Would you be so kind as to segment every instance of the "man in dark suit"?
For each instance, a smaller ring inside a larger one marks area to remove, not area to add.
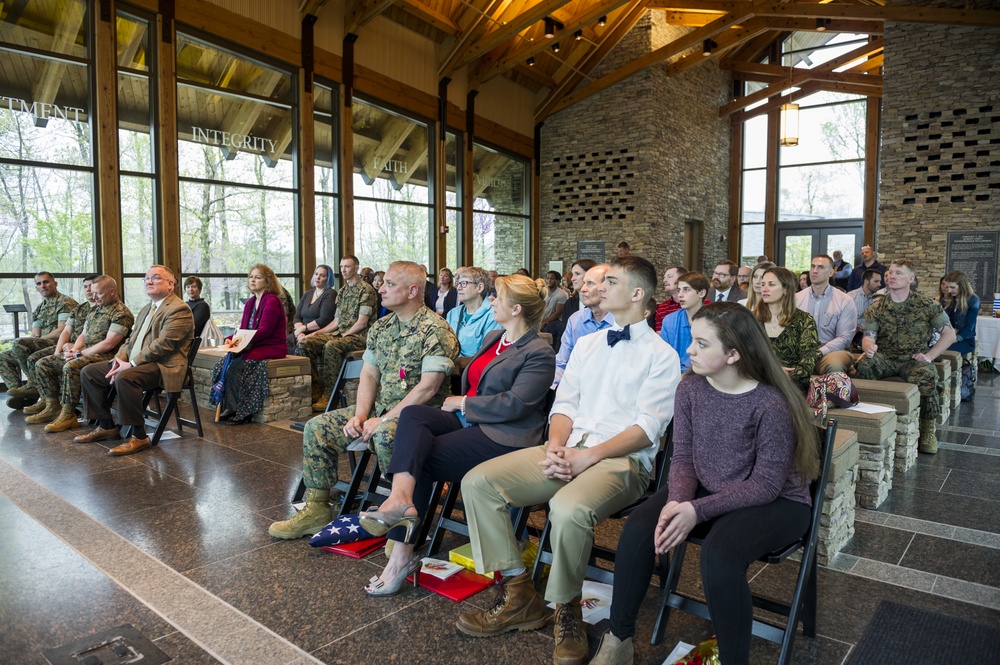
[[[112,455],[128,455],[151,447],[151,442],[145,431],[143,407],[143,392],[159,387],[168,392],[180,392],[187,369],[187,357],[194,335],[194,323],[191,309],[173,292],[177,280],[169,267],[154,265],[148,269],[144,280],[146,294],[152,301],[142,309],[136,319],[132,334],[111,361],[89,365],[81,372],[87,417],[99,421],[96,429],[73,440],[78,443],[96,442],[116,436],[118,429],[111,417],[108,390],[111,384],[116,385],[120,426],[131,428],[126,442],[108,451]]]
[[[716,267],[713,273],[712,285],[707,298],[712,302],[737,302],[747,298],[747,293],[737,285],[738,265],[730,260],[722,260]]]

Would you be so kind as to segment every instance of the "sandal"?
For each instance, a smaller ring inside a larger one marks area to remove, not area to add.
[[[369,596],[392,596],[399,593],[408,576],[412,574],[414,587],[418,587],[418,575],[422,564],[420,555],[415,555],[399,574],[389,583],[384,582],[379,576],[373,576],[364,590]]]

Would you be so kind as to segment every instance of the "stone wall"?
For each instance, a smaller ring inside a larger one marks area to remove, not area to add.
[[[718,117],[718,107],[726,101],[731,77],[712,62],[704,62],[669,78],[666,63],[652,67],[547,119],[541,131],[540,185],[541,267],[553,260],[563,260],[567,268],[577,257],[577,240],[604,240],[609,259],[620,240],[628,241],[633,253],[650,259],[658,269],[683,260],[685,221],[696,220],[703,222],[704,265],[688,267],[704,270],[726,256],[727,243],[719,239],[727,232],[729,171],[729,122]],[[650,10],[592,74],[596,78],[675,39],[690,28],[666,25],[662,10]]]
[[[945,271],[947,231],[997,230],[1000,213],[1000,29],[886,22],[880,195],[879,200],[878,246],[880,255],[891,259],[902,255],[916,261],[921,293],[936,296],[938,279]],[[915,4],[960,8],[991,9],[990,0],[947,0],[931,2],[889,2],[896,5]]]

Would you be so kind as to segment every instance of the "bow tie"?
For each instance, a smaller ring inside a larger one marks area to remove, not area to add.
[[[630,328],[627,324],[622,330],[609,330],[607,339],[610,347],[614,347],[619,341],[631,339]]]

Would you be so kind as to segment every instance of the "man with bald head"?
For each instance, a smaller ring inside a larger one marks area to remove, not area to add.
[[[609,267],[607,264],[598,264],[585,272],[580,288],[580,301],[586,308],[573,313],[568,319],[566,329],[563,334],[556,362],[556,369],[553,386],[559,383],[569,361],[570,356],[579,339],[585,336],[615,326],[614,315],[601,309],[601,296],[599,288],[604,282],[605,275]]]
[[[450,392],[450,375],[459,351],[459,343],[446,321],[424,305],[425,270],[413,262],[398,261],[390,265],[379,290],[383,305],[391,312],[372,325],[368,334],[356,405],[325,413],[310,420],[304,429],[303,444],[304,480],[306,487],[305,506],[291,519],[272,524],[268,532],[275,538],[292,539],[317,533],[331,521],[330,491],[337,482],[338,457],[353,440],[362,439],[377,453],[380,468],[388,469],[398,417],[403,408],[412,404],[441,405]]]
[[[132,454],[149,448],[152,440],[146,435],[143,401],[144,392],[158,387],[168,393],[181,391],[187,371],[188,353],[194,337],[194,319],[190,307],[174,293],[177,278],[167,266],[153,265],[147,271],[143,280],[146,294],[150,301],[138,313],[132,333],[111,360],[88,365],[81,372],[83,394],[88,418],[99,423],[93,431],[73,438],[76,443],[89,443],[117,437],[120,431],[111,416],[108,389],[112,384],[116,386],[119,424],[129,432],[126,442],[111,449],[108,454],[116,456]]]

